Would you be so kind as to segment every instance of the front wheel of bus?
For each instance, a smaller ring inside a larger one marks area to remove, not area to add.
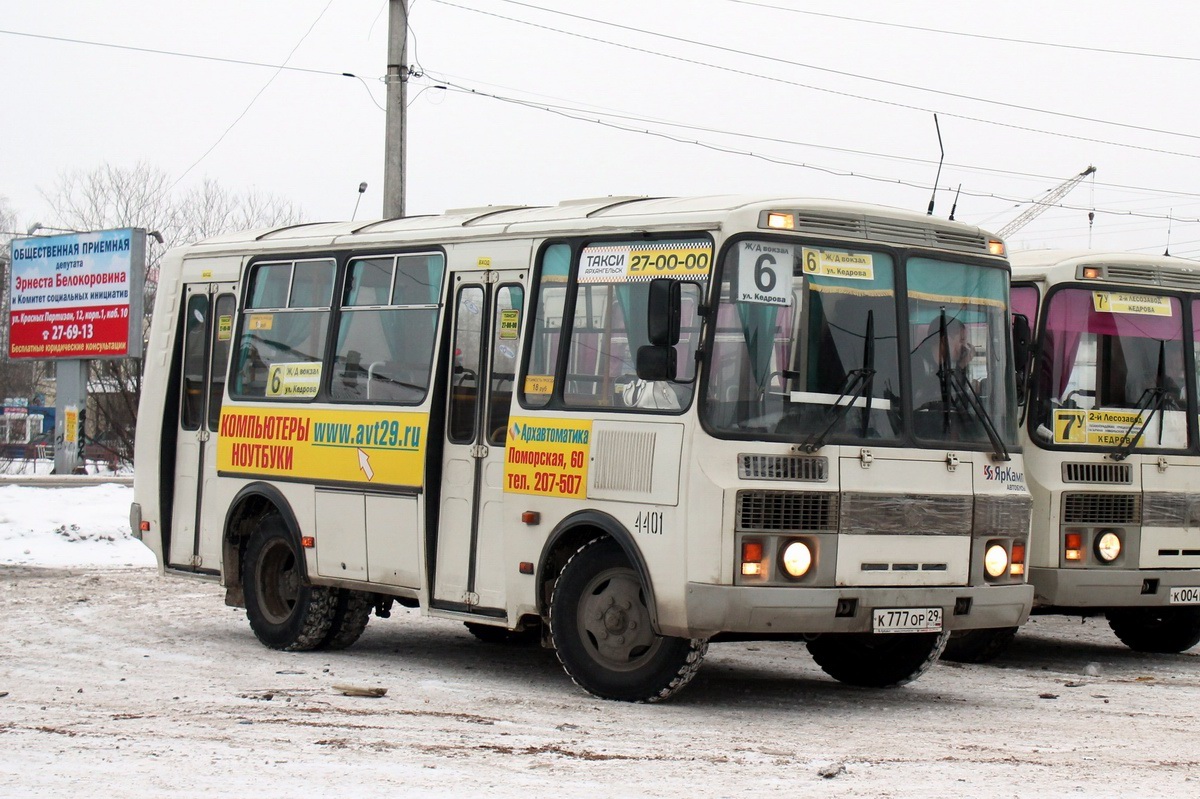
[[[607,699],[636,702],[653,702],[665,699],[685,686],[697,672],[707,650],[707,640],[660,636],[654,633],[643,584],[618,544],[610,538],[596,538],[577,550],[561,571],[551,595],[550,632],[560,661],[575,683],[591,694]]]
[[[1181,653],[1200,643],[1200,608],[1129,608],[1109,611],[1106,615],[1111,629],[1126,646],[1135,651],[1151,653]]]
[[[303,651],[315,649],[324,643],[333,623],[338,601],[337,589],[311,586],[304,578],[301,566],[301,554],[294,539],[280,515],[272,514],[260,520],[248,543],[243,564],[243,584],[248,618],[251,628],[262,643],[270,648],[291,651]]]
[[[829,675],[841,682],[855,686],[876,688],[900,686],[912,681],[929,669],[943,652],[949,633],[832,633],[824,634],[808,642],[807,646],[816,663]]]

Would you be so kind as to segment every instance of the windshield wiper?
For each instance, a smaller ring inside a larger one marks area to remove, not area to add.
[[[1130,425],[1122,437],[1122,442],[1109,456],[1115,461],[1121,461],[1128,457],[1136,447],[1155,414],[1164,411],[1167,394],[1165,387],[1166,380],[1165,369],[1165,341],[1160,341],[1159,355],[1157,367],[1155,387],[1144,389],[1137,406],[1138,415]],[[1159,436],[1159,445],[1162,445],[1163,426],[1160,421]],[[1142,415],[1147,409],[1151,410],[1143,419]],[[1131,438],[1130,434],[1137,426],[1137,431]]]
[[[962,397],[967,407],[974,411],[990,441],[995,459],[1001,461],[1010,461],[1011,457],[990,415],[987,411],[980,396],[962,369],[955,367],[950,360],[945,309],[943,306],[941,313],[939,336],[939,346],[942,357],[942,363],[938,371],[943,396],[944,422],[944,430],[948,433],[952,393]]]
[[[820,449],[834,429],[845,417],[858,400],[866,395],[864,407],[862,438],[866,435],[872,399],[870,391],[876,371],[874,367],[874,335],[873,310],[869,310],[867,316],[862,367],[854,369],[847,373],[841,392],[830,411],[833,417],[819,434],[810,437],[800,446],[804,452],[811,453]],[[848,397],[848,402],[841,404]]]

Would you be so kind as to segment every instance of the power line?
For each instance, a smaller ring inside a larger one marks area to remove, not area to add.
[[[1200,140],[1200,135],[1117,122],[951,92],[809,64],[646,30],[547,8],[515,0],[499,0],[505,3],[577,20],[718,51],[865,81],[1011,109],[1139,131]],[[445,0],[432,0],[441,4],[589,40],[694,64],[849,97],[932,113],[932,109],[919,108],[904,104],[817,87],[694,60],[563,30],[490,12],[470,8]],[[1145,149],[1136,145],[1128,145],[1034,129],[987,120],[961,116],[938,111],[939,114],[1052,135],[1059,135],[1102,143]]]
[[[727,2],[788,13],[833,19],[858,23],[969,38],[1050,48],[1072,50],[1124,56],[1192,62],[1200,62],[1200,58],[1168,54],[1138,51],[1133,51],[1013,38],[894,23],[777,6],[748,0],[725,0]]]
[[[600,106],[586,106],[543,103],[545,109],[563,110],[578,114],[592,113],[611,118],[764,142],[781,144],[924,165],[936,165],[937,161],[930,159],[834,146],[721,129],[628,113]],[[948,162],[945,166],[959,170],[1019,178],[1034,181],[1061,181],[1061,175],[1047,175],[975,165]],[[1200,197],[1200,192],[1189,192],[1113,183],[1095,182],[1096,186],[1109,189],[1119,189],[1171,197]],[[477,85],[488,85],[511,91],[524,91],[513,87],[479,81],[447,73],[439,73],[445,78],[466,80]],[[562,98],[529,92],[524,93],[562,102]],[[1030,200],[1020,201],[1021,205],[1027,204]],[[508,97],[520,102],[530,102]]]
[[[486,92],[443,80],[449,90],[550,113],[577,121],[585,122],[623,131],[660,138],[713,151],[753,158],[771,163],[812,170],[839,177],[850,177],[926,190],[933,188],[928,185],[905,180],[831,168],[723,146],[708,142],[687,139],[660,131],[634,128],[601,119],[591,119],[563,109]],[[1054,202],[1050,207],[1132,218],[1160,219],[1191,223],[1200,223],[1200,218],[1183,218],[1174,216],[1132,211],[1076,206]],[[1029,198],[1008,197],[997,193],[972,191],[963,189],[961,195],[985,199],[994,199],[1022,205],[1032,202]],[[938,190],[951,191],[950,186]]]
[[[89,40],[0,29],[0,34],[68,43],[151,54],[264,68],[340,77],[358,77],[350,73],[289,66],[251,61],[176,51],[141,47]]]
[[[261,96],[286,67],[287,63],[312,32],[328,10],[334,0],[329,0],[313,22],[288,54],[283,63],[258,91],[243,110],[229,125],[209,148],[186,169],[179,176],[168,188],[167,192],[172,189],[213,151],[245,116]]]

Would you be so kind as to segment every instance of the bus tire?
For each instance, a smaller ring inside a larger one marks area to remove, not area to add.
[[[707,651],[707,640],[661,636],[654,633],[642,582],[618,544],[607,536],[593,539],[578,549],[565,564],[553,587],[550,605],[550,633],[560,662],[573,681],[590,694],[606,699],[634,702],[662,701],[684,687],[695,676]]]
[[[826,633],[808,642],[808,649],[817,664],[830,676],[843,683],[861,687],[880,688],[901,686],[914,680],[930,668],[943,652],[949,633]]]
[[[541,640],[541,634],[540,625],[531,625],[519,630],[510,630],[502,626],[491,625],[468,622],[463,622],[466,629],[477,639],[482,642],[493,645],[524,646],[536,644]]]
[[[346,589],[341,589],[339,593],[329,631],[322,642],[317,648],[325,650],[343,650],[357,641],[364,631],[369,621],[375,602],[375,594],[368,592]]]
[[[338,598],[336,589],[313,586],[306,581],[301,566],[301,555],[294,537],[279,514],[269,514],[260,520],[248,543],[243,564],[243,581],[247,615],[251,628],[262,643],[270,648],[288,651],[305,651],[317,648],[325,641],[333,622]]]
[[[951,633],[941,657],[942,660],[964,663],[986,663],[995,659],[1010,645],[1018,631],[1017,627],[983,629],[955,631]]]
[[[1107,611],[1106,615],[1111,629],[1126,646],[1135,651],[1150,653],[1181,653],[1200,643],[1200,608],[1126,608]]]

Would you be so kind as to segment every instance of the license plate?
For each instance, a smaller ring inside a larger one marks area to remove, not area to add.
[[[1170,604],[1200,604],[1200,587],[1172,587],[1170,590],[1169,600]]]
[[[874,633],[912,633],[941,632],[943,609],[936,608],[882,609],[872,610],[872,628]]]

